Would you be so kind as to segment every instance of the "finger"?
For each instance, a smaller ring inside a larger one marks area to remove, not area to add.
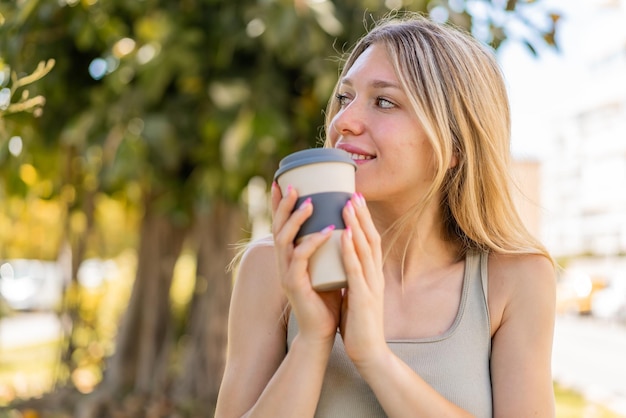
[[[376,228],[366,204],[366,201],[361,193],[355,193],[352,198],[351,201],[354,207],[356,217],[372,252],[374,260],[378,261],[382,260],[382,255],[380,238],[380,234]]]
[[[300,229],[304,223],[313,213],[313,206],[310,198],[305,199],[293,213],[290,208],[292,208],[295,202],[283,202],[289,197],[285,197],[280,204],[276,213],[278,219],[274,222],[273,229],[275,241],[277,245],[284,246],[293,246],[293,243]]]
[[[353,238],[353,232],[352,227],[347,225],[341,237],[342,247],[342,257],[347,278],[348,288],[353,292],[363,289],[365,283],[362,266],[354,245]]]
[[[291,185],[289,185],[283,194],[277,184],[272,190],[272,222],[273,232],[279,231],[292,213],[297,199],[297,194]]]
[[[356,206],[354,202],[356,196],[347,202],[344,208],[343,218],[346,225],[350,230],[350,234],[353,246],[356,253],[363,262],[372,261],[372,250],[366,236],[356,212]]]
[[[308,269],[308,265],[311,257],[331,236],[331,232],[335,229],[335,225],[330,225],[319,232],[310,234],[306,236],[294,247],[290,268],[294,274],[289,276],[296,278],[295,283],[291,282],[293,285],[300,286],[306,281],[307,287],[311,286],[310,278],[306,273]]]
[[[277,209],[281,199],[282,199],[282,193],[278,184],[275,180],[271,186],[271,203],[272,213],[274,213]]]
[[[345,206],[344,211],[344,220],[349,230],[352,251],[359,263],[360,267],[360,273],[364,281],[370,285],[377,282],[379,268],[381,264],[377,256],[380,252],[380,246],[376,242],[374,236],[373,243],[370,243],[357,212],[358,211],[357,202],[358,196],[355,195]]]

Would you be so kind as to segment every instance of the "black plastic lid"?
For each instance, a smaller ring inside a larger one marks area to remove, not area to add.
[[[274,176],[274,181],[285,172],[304,165],[327,162],[338,162],[350,164],[356,169],[356,164],[345,150],[333,148],[316,148],[312,149],[308,149],[295,152],[283,158],[279,163],[279,167]]]

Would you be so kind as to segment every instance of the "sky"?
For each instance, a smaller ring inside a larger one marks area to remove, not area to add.
[[[617,53],[626,54],[626,0],[543,0],[535,6],[537,12],[556,11],[563,15],[557,27],[558,51],[548,47],[539,48],[539,54],[536,58],[520,42],[506,42],[497,53],[508,84],[512,111],[512,151],[515,156],[541,160],[550,149],[550,125],[606,99],[607,95],[613,95],[620,91],[626,95],[626,76],[620,78],[625,81],[619,86],[614,85],[615,78],[602,73],[607,62],[617,58]]]

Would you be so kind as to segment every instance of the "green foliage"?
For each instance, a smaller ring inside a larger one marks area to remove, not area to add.
[[[4,187],[11,194],[25,195],[30,180],[35,180],[32,175],[25,174],[24,170],[28,170],[32,173],[35,168],[31,165],[26,167],[23,163],[29,163],[28,159],[24,161],[13,157],[19,157],[24,147],[22,135],[28,135],[31,131],[25,117],[39,116],[45,103],[45,98],[41,95],[31,95],[30,85],[38,81],[51,71],[55,64],[53,59],[39,62],[33,72],[29,74],[18,74],[2,61],[0,56],[0,172],[5,181]]]
[[[45,98],[40,95],[31,98],[29,91],[23,88],[35,82],[43,77],[53,69],[55,60],[51,59],[46,62],[40,62],[32,74],[19,76],[14,72],[10,72],[8,68],[1,68],[3,85],[8,73],[10,73],[10,83],[2,89],[0,108],[0,120],[8,115],[21,112],[38,112],[45,103]],[[14,101],[14,97],[19,90],[22,93],[17,101]]]
[[[17,73],[53,56],[57,63],[54,71],[38,83],[38,89],[49,101],[44,112],[30,128],[22,127],[28,153],[48,153],[58,162],[39,174],[52,180],[56,196],[68,182],[77,190],[75,205],[80,206],[83,184],[108,193],[124,191],[128,184],[138,184],[143,193],[159,197],[160,207],[185,222],[190,220],[194,207],[220,197],[236,201],[251,176],[262,175],[269,180],[278,160],[288,152],[318,144],[323,120],[322,113],[337,75],[337,57],[351,45],[375,19],[402,5],[402,1],[351,0],[347,2],[186,0],[175,2],[160,0],[128,1],[40,1],[4,2],[0,9],[4,22],[0,27],[2,60]],[[503,15],[520,16],[525,2],[482,2],[486,11],[477,22],[468,12],[466,2],[406,1],[406,10],[444,12],[450,21],[467,28],[484,25],[483,38],[497,46],[507,35]],[[554,26],[538,32],[553,41]]]

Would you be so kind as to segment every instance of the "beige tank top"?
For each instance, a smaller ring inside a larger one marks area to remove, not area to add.
[[[487,253],[469,253],[466,258],[461,300],[455,321],[448,331],[441,335],[411,340],[391,340],[387,342],[392,351],[445,398],[478,417],[492,417],[492,398],[490,368],[491,336],[487,299]],[[322,389],[315,416],[323,418],[361,418],[386,416],[373,392],[362,378],[346,354],[341,336],[337,334],[325,375]],[[298,331],[298,327],[293,312],[289,318],[288,333],[288,349]]]

